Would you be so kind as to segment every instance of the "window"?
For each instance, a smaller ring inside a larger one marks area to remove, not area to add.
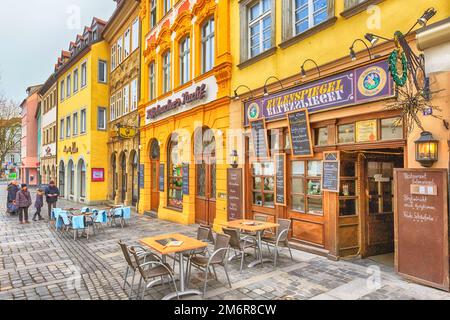
[[[139,46],[139,19],[137,19],[133,22],[132,27],[132,47],[131,49],[133,53]]]
[[[400,118],[389,118],[385,119],[381,119],[381,140],[386,140],[403,139],[403,127],[402,122]]]
[[[110,101],[110,121],[111,121],[115,120],[115,95],[112,95]]]
[[[86,133],[87,125],[87,118],[86,109],[82,109],[80,115],[81,120],[80,127],[80,133],[82,134]]]
[[[355,141],[355,128],[354,124],[345,124],[347,125],[342,125],[338,126],[338,143],[354,143]]]
[[[82,88],[86,86],[87,84],[87,64],[85,61],[81,66],[81,86]]]
[[[102,60],[99,60],[98,67],[98,81],[101,83],[106,83],[107,81],[107,62]]]
[[[131,111],[133,111],[137,110],[138,106],[138,82],[137,78],[131,81]]]
[[[123,107],[124,109],[123,114],[127,114],[129,113],[130,105],[130,87],[131,86],[127,85],[123,88]]]
[[[352,155],[350,156],[344,156],[348,158],[342,160],[340,164],[340,181],[339,204],[339,216],[351,216],[358,215],[358,204],[357,171],[357,160],[356,156]]]
[[[111,49],[111,70],[114,70],[115,69],[117,64],[116,57],[116,44],[114,44]]]
[[[68,98],[71,94],[71,83],[72,83],[71,79],[71,75],[68,75],[66,81],[66,86],[67,86],[66,91],[66,95]]]
[[[156,26],[157,20],[157,0],[150,0],[150,29],[152,29]]]
[[[149,99],[150,101],[154,99],[155,99],[155,64],[153,61],[149,66]]]
[[[347,10],[357,5],[366,1],[368,0],[344,0],[344,9]]]
[[[327,20],[328,16],[328,9],[327,0],[294,0],[294,33],[295,35],[303,32]]]
[[[72,197],[74,195],[75,175],[75,170],[74,165],[72,160],[71,159],[68,166],[69,174],[69,193]]]
[[[74,70],[73,81],[73,93],[78,92],[79,86],[79,78],[78,69],[76,69]]]
[[[201,45],[202,47],[201,51],[202,55],[202,73],[205,73],[209,71],[214,67],[215,55],[215,46],[214,42],[215,34],[214,23],[214,19],[211,19],[203,24],[202,29]]]
[[[69,138],[71,135],[71,117],[69,116],[67,117],[66,118],[66,138]]]
[[[120,91],[116,93],[116,118],[117,118],[121,117],[124,113],[123,112],[123,99],[122,101],[123,95],[123,88],[122,90],[118,90]]]
[[[163,93],[168,93],[171,89],[171,61],[170,50],[163,55]]]
[[[327,127],[322,127],[324,128],[320,128],[314,129],[315,146],[324,146],[328,145],[328,131]]]
[[[272,46],[272,23],[271,0],[261,0],[249,7],[248,12],[248,47],[249,51],[248,53],[249,59],[271,48]]]
[[[168,145],[168,205],[175,208],[182,209],[183,207],[182,179],[182,166],[179,157],[178,139],[178,135],[173,134],[170,141]]]
[[[73,116],[73,135],[77,135],[78,133],[78,113],[74,113]]]
[[[84,161],[82,160],[80,160],[79,167],[78,166],[80,177],[79,182],[80,180],[80,197],[84,198],[85,196],[86,198],[86,165]]]
[[[100,107],[98,109],[98,119],[97,126],[98,130],[106,130],[106,108]]]
[[[131,33],[130,29],[127,29],[124,36],[124,59],[128,57],[130,55],[131,37]]]
[[[291,161],[291,209],[298,212],[312,214],[323,214],[323,206],[321,184],[322,161]]]
[[[164,15],[167,14],[171,7],[171,1],[169,0],[163,0],[163,13]]]
[[[61,101],[64,100],[65,96],[64,97],[65,87],[65,82],[63,79],[60,84],[60,99]]]
[[[117,42],[117,65],[121,64],[123,60],[123,39],[124,38],[120,37]]]
[[[64,119],[61,119],[60,122],[60,138],[61,140],[64,139],[64,132],[65,134],[64,127]]]
[[[97,41],[98,39],[98,31],[99,30],[95,29],[92,34],[93,41]]]
[[[190,40],[189,36],[185,38],[180,42],[180,55],[179,53],[180,61],[180,84],[184,84],[188,82],[190,79]]]
[[[272,208],[276,207],[275,206],[274,196],[275,186],[275,170],[273,162],[258,162],[252,164],[252,179],[253,181],[252,186],[253,204],[257,206]]]

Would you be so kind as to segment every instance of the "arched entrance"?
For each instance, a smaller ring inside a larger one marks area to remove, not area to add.
[[[120,200],[122,204],[124,204],[126,199],[127,189],[127,175],[126,158],[126,154],[124,153],[122,153],[120,157],[121,180],[121,191],[120,196],[121,196]]]
[[[132,206],[136,206],[138,202],[139,192],[138,170],[138,155],[136,151],[132,150],[130,154],[130,158],[129,159],[131,171],[132,183],[132,188],[131,192],[132,192],[131,196],[132,200]]]
[[[67,168],[68,178],[68,195],[72,197],[75,195],[75,167],[73,161],[74,160],[70,160],[68,164],[68,170]]]
[[[151,142],[150,149],[150,160],[151,182],[151,211],[158,212],[160,196],[158,185],[159,172],[160,158],[160,149],[159,142],[155,139]]]
[[[84,160],[82,159],[80,159],[78,163],[77,171],[78,175],[78,179],[79,197],[82,198],[86,198],[86,165]]]
[[[116,199],[118,187],[118,181],[117,162],[116,153],[113,153],[111,156],[111,162],[112,182],[112,195],[111,193],[112,199],[110,200],[115,201]]]
[[[60,195],[63,197],[65,197],[65,165],[63,161],[61,161],[59,165],[59,184]]]
[[[196,130],[194,137],[194,154],[196,166],[196,223],[200,224],[213,225],[216,214],[216,144],[214,134],[212,130],[206,127]]]

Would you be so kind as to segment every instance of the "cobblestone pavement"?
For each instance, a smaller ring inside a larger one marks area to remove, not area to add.
[[[68,299],[85,300],[128,299],[128,294],[122,288],[124,270],[126,265],[117,243],[120,238],[130,245],[137,244],[138,239],[159,234],[178,232],[194,237],[196,233],[196,226],[184,226],[134,214],[128,226],[124,228],[108,228],[87,240],[85,238],[74,241],[70,234],[61,237],[45,221],[32,223],[28,225],[19,225],[17,217],[11,217],[5,214],[6,200],[5,184],[0,187],[0,299],[18,299],[39,300]],[[223,271],[218,269],[218,280],[210,280],[206,299],[223,300],[282,299],[288,300],[323,299],[450,299],[450,294],[405,281],[395,274],[392,268],[380,265],[370,260],[360,260],[332,262],[322,257],[294,250],[294,261],[291,261],[287,252],[282,252],[277,270],[267,263],[263,267],[247,268],[240,274],[238,261],[233,261],[229,266],[232,289],[227,286]],[[147,290],[145,299],[160,299],[172,290],[167,286],[161,286]],[[203,283],[201,273],[193,271],[190,287],[200,289]],[[61,200],[59,206],[77,206]],[[201,297],[189,297],[194,300]],[[30,216],[35,212],[32,208]]]

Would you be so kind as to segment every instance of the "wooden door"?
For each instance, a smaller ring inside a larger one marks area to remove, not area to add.
[[[127,176],[126,161],[126,157],[127,156],[123,155],[121,161],[121,171],[122,175],[121,180],[122,178],[121,185],[121,203],[125,203],[127,192]]]
[[[213,225],[216,214],[216,161],[214,156],[209,157],[204,157],[196,166],[196,223],[198,224]]]
[[[159,183],[159,179],[160,171],[159,173],[160,161],[160,148],[159,144],[157,140],[153,140],[151,145],[150,154],[150,161],[151,183],[151,211],[158,212],[159,208],[160,196]]]
[[[369,159],[365,161],[365,202],[363,207],[365,218],[365,249],[363,255],[365,257],[394,252],[394,180],[394,168],[399,168],[403,167],[403,158],[388,157],[377,159]]]

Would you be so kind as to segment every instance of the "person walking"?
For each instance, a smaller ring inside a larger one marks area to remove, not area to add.
[[[56,208],[56,206],[60,192],[58,188],[57,188],[55,183],[52,179],[47,187],[45,191],[46,200],[48,207],[48,217],[50,221],[51,219],[52,208]]]
[[[17,192],[16,199],[16,204],[19,209],[19,214],[20,224],[27,224],[29,223],[28,218],[28,210],[29,208],[32,204],[31,196],[30,192],[29,192],[26,184],[22,184],[21,189]]]
[[[36,211],[33,217],[33,221],[37,221],[36,220],[38,217],[40,221],[43,220],[44,220],[41,215],[41,210],[43,206],[43,202],[44,192],[43,190],[39,188],[37,191],[36,197],[35,204]]]
[[[8,185],[7,190],[7,212],[13,214],[11,213],[16,213],[12,209],[15,203],[17,192],[21,189],[18,187],[18,183],[17,181],[13,181]]]

